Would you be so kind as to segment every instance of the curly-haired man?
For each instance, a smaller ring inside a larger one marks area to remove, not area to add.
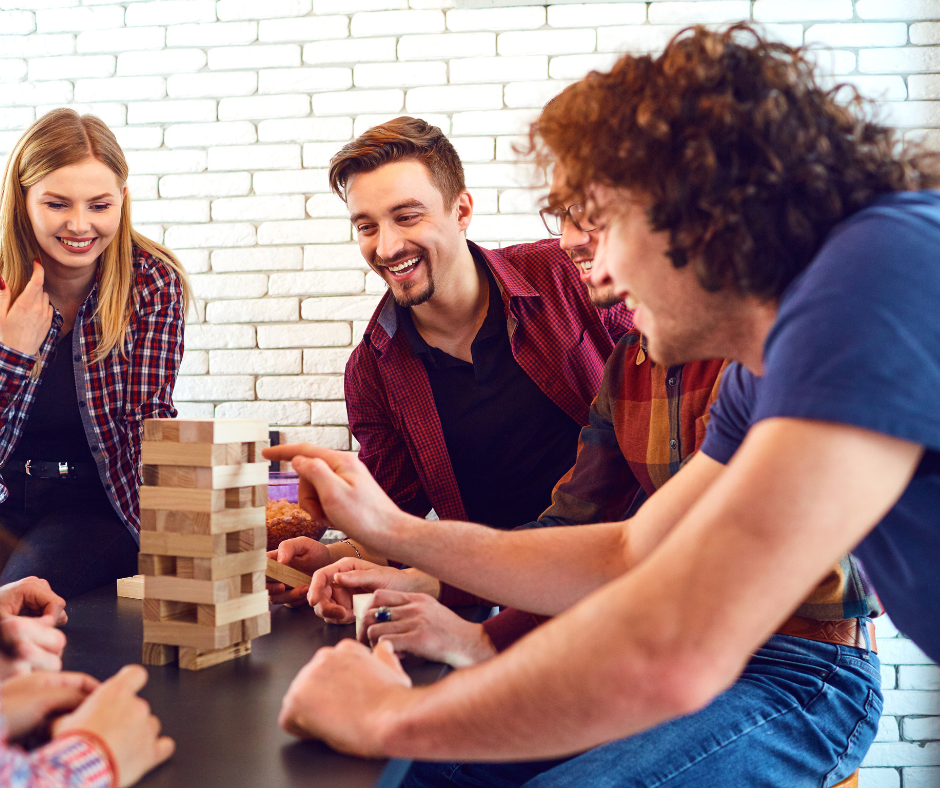
[[[352,642],[316,656],[294,682],[281,717],[287,728],[323,738],[344,750],[432,759],[513,760],[565,756],[654,728],[672,726],[713,707],[731,684],[759,691],[774,682],[750,670],[758,659],[769,677],[792,664],[759,648],[839,556],[852,549],[862,558],[889,613],[934,658],[940,657],[939,595],[934,568],[940,558],[940,430],[936,399],[940,384],[940,263],[940,196],[934,159],[896,143],[890,130],[862,117],[860,99],[847,107],[818,85],[804,53],[763,39],[745,26],[718,33],[698,29],[675,38],[661,57],[625,57],[607,74],[593,73],[551,103],[532,131],[543,155],[562,162],[571,196],[585,199],[600,237],[592,281],[632,300],[652,358],[666,365],[713,357],[732,358],[702,450],[626,523],[503,533],[464,524],[428,525],[395,509],[356,462],[325,451],[294,461],[332,519],[370,545],[460,587],[515,607],[557,616],[501,655],[429,687],[411,689],[387,647],[371,655]],[[534,773],[527,785],[832,785],[852,770],[839,746],[824,754],[831,766],[814,777],[797,769],[803,743],[784,733],[764,741],[759,760],[746,748],[711,770],[695,748],[741,747],[740,718],[716,718],[710,738],[672,741],[641,782],[630,782],[630,764],[608,765],[583,755]],[[830,682],[832,661],[862,669],[876,665],[864,642],[835,649],[788,697],[767,698],[763,714],[841,705],[848,700]]]

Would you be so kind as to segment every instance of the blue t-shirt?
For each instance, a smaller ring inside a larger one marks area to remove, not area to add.
[[[753,423],[772,417],[804,418],[862,427],[922,445],[926,452],[910,484],[892,509],[855,550],[893,621],[933,659],[940,661],[940,191],[887,194],[836,226],[810,265],[787,289],[764,349],[764,375],[758,378],[736,363],[726,370],[718,400],[713,407],[702,451],[721,463],[729,461]]]

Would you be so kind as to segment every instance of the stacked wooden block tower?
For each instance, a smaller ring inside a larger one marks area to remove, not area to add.
[[[269,464],[260,454],[268,445],[268,423],[258,420],[204,420],[145,419],[142,455],[144,484],[140,492],[141,520],[139,570],[144,576],[143,624],[144,628],[143,663],[156,666],[178,660],[181,668],[197,670],[249,653],[252,639],[270,632],[270,615],[265,587],[266,549],[265,510]]]

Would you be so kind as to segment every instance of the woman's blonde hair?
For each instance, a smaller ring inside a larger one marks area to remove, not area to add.
[[[25,196],[28,189],[56,170],[92,158],[105,164],[117,177],[122,186],[127,183],[128,167],[124,154],[114,135],[104,122],[92,115],[80,115],[72,109],[63,108],[52,111],[33,123],[16,144],[8,160],[0,193],[0,272],[11,291],[11,301],[19,297],[32,274],[32,262],[40,252],[26,208]],[[185,270],[175,256],[165,247],[143,236],[133,229],[131,222],[131,200],[128,192],[124,197],[117,234],[99,257],[98,282],[98,304],[94,314],[99,330],[98,345],[89,365],[96,363],[108,356],[121,343],[135,306],[133,251],[136,246],[170,267],[179,278],[184,298],[184,311],[191,295]]]

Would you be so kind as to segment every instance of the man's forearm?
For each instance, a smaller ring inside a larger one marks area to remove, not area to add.
[[[428,521],[403,514],[378,548],[392,558],[419,569],[445,582],[496,603],[553,616],[628,569],[623,544],[623,523],[515,531],[502,531],[470,523],[453,521]]]

